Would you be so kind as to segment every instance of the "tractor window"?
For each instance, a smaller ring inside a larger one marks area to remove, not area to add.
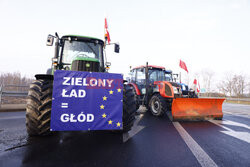
[[[133,70],[130,74],[131,81],[134,82],[135,82],[136,72],[136,70]]]
[[[139,85],[144,85],[145,83],[145,77],[144,68],[142,69],[137,69],[137,75],[136,79],[137,77],[136,83]]]
[[[161,70],[151,69],[149,71],[149,79],[150,83],[153,83],[155,81],[164,81],[165,79],[165,75],[164,71]]]
[[[165,72],[161,70],[159,70],[158,73],[158,81],[165,81]]]
[[[157,77],[158,79],[157,74],[157,70],[149,70],[149,79],[150,83],[154,83],[152,82],[157,81]]]
[[[102,45],[94,43],[79,41],[68,41],[66,40],[64,44],[62,58],[62,63],[67,64],[71,64],[73,60],[74,60],[77,58],[91,58],[95,59],[99,61],[102,61],[101,57],[102,55]],[[102,62],[99,63],[102,64]]]

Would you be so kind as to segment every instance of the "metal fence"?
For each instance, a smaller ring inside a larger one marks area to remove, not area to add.
[[[226,98],[226,100],[231,101],[241,101],[250,102],[250,98]]]
[[[2,101],[2,97],[26,97],[28,94],[28,90],[29,86],[23,85],[0,85],[0,106],[1,108]]]
[[[207,97],[203,96],[198,98],[213,98],[224,99],[230,101],[241,101],[250,102],[250,98],[243,98],[229,97]]]

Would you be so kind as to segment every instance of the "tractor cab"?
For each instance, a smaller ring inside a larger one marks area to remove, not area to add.
[[[135,68],[131,70],[131,83],[134,83],[138,88],[138,92],[139,90],[140,94],[145,94],[146,92],[146,66],[138,66],[140,67],[135,67]],[[163,67],[158,66],[148,65],[148,81],[151,88],[153,86],[155,81],[165,81],[165,68]]]
[[[96,38],[83,36],[73,35],[69,35],[63,36],[60,38],[56,33],[56,36],[49,35],[47,39],[47,45],[52,47],[54,39],[56,40],[55,45],[55,54],[53,59],[52,60],[52,72],[48,72],[51,74],[55,70],[59,69],[60,70],[85,71],[98,72],[103,72],[107,71],[107,70],[111,64],[109,62],[103,63],[105,62],[104,57],[104,51],[105,45],[104,41]],[[115,44],[115,52],[119,53],[119,45],[117,48],[117,44]]]
[[[101,40],[93,38],[88,38],[80,36],[63,36],[61,39],[61,52],[59,58],[59,69],[71,70],[76,71],[93,71],[98,72],[105,71],[104,64],[103,54],[103,50],[104,42]]]

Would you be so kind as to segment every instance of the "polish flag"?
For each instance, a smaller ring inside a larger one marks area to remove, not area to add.
[[[110,44],[110,40],[111,41],[108,29],[107,18],[105,18],[105,26],[104,24],[105,32],[105,40],[109,41],[108,42],[108,44]]]
[[[194,79],[193,85],[194,84],[195,85],[197,93],[201,92],[200,91],[200,85],[198,81],[196,80],[198,79]]]

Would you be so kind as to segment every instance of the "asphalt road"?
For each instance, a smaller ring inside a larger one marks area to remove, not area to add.
[[[137,119],[132,131],[128,134],[122,134],[104,131],[86,132],[62,132],[46,137],[38,137],[28,138],[25,127],[25,112],[12,112],[0,113],[0,167],[11,166],[103,166],[141,166],[160,166],[226,166],[250,166],[250,105],[241,105],[224,103],[223,107],[224,117],[222,121],[184,122],[170,122],[167,116],[160,118],[154,117],[147,112],[137,116]]]

